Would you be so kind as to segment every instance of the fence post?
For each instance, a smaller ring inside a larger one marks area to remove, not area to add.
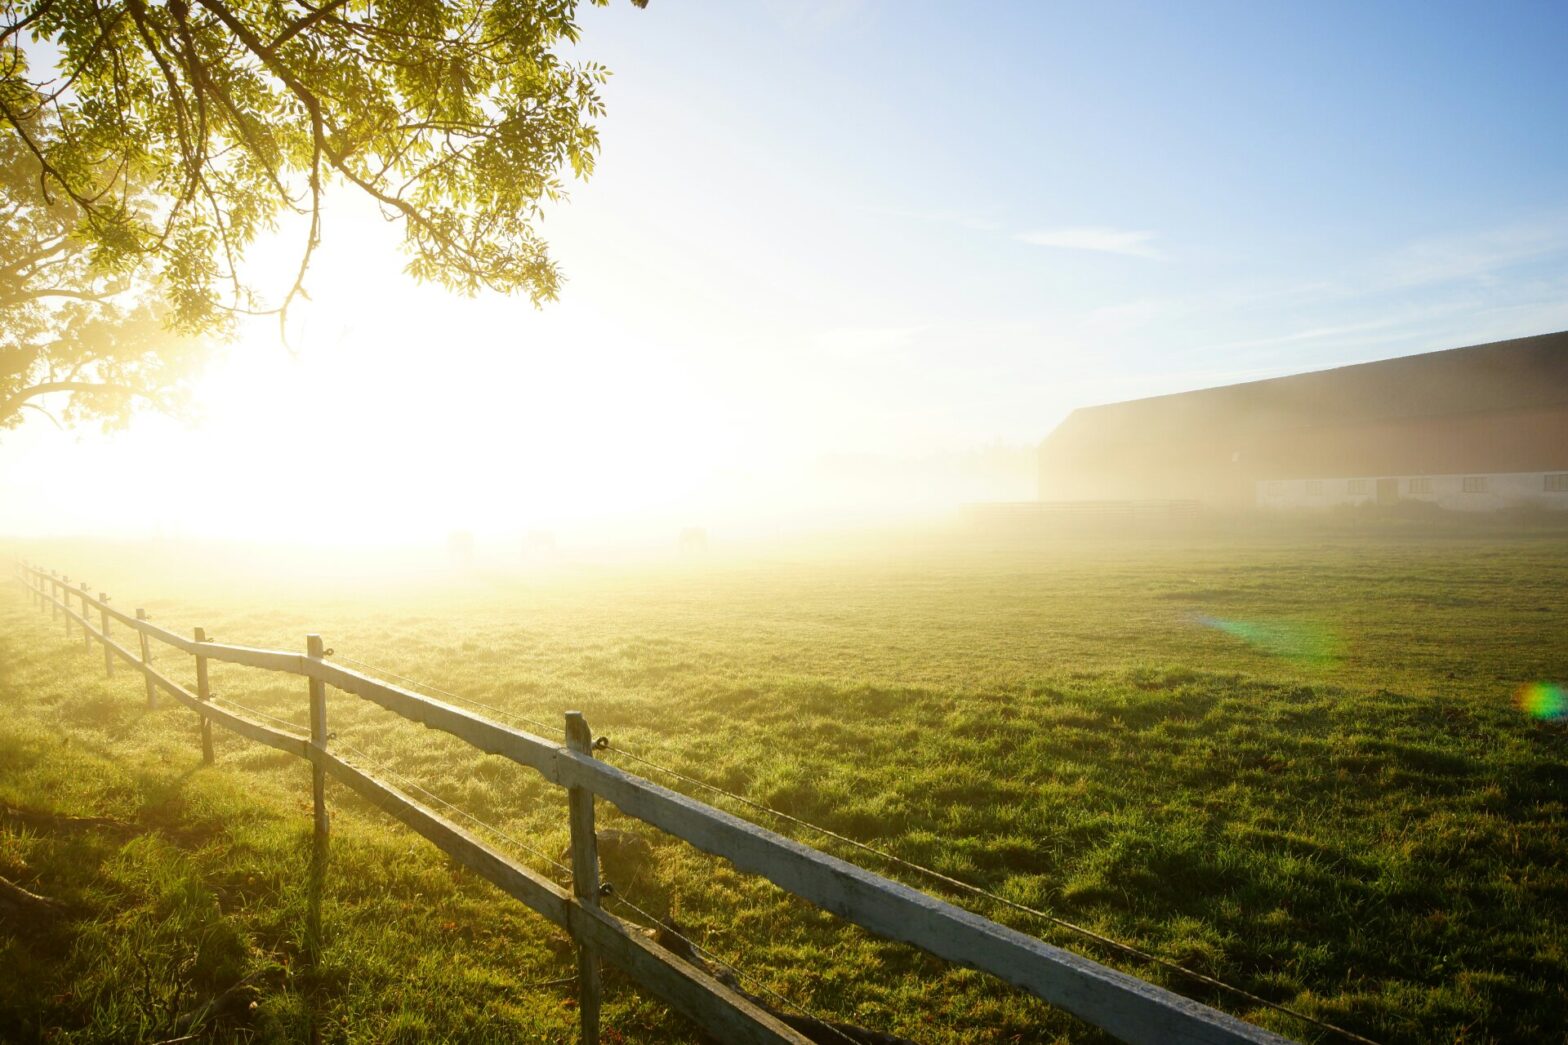
[[[51,620],[57,619],[58,615],[58,583],[55,578],[57,574],[51,569],[48,583],[50,588],[50,600]]]
[[[112,677],[114,673],[114,657],[110,642],[110,620],[107,608],[109,597],[106,593],[100,591],[99,595],[101,624],[106,675]]]
[[[586,907],[598,907],[600,888],[596,841],[593,792],[583,787],[570,787],[568,791],[574,896]],[[600,970],[597,955],[587,946],[579,942],[577,948],[578,984],[582,1045],[598,1045],[601,998]],[[565,716],[567,746],[574,752],[592,757],[592,736],[584,716],[578,711],[568,711]]]
[[[202,703],[210,702],[210,691],[208,669],[208,658],[198,652],[195,656],[197,696]],[[211,720],[205,715],[199,716],[203,759],[204,764],[211,765],[214,761],[212,741]],[[204,628],[196,627],[193,634],[196,642],[204,643],[208,640]]]
[[[314,963],[319,956],[321,936],[320,915],[320,895],[324,876],[329,836],[329,821],[325,798],[325,768],[313,762],[314,825],[311,875],[307,916],[307,948]],[[311,745],[316,749],[325,752],[328,738],[326,715],[326,686],[320,679],[311,676],[309,683]],[[325,656],[324,643],[319,635],[307,635],[307,657],[319,661]]]
[[[79,590],[82,601],[82,622],[84,649],[90,650],[92,637],[88,621],[89,598],[88,585],[85,581],[79,584]]]
[[[138,629],[138,633],[140,645],[140,655],[147,695],[147,704],[149,709],[157,709],[157,692],[154,682],[150,673],[149,640],[145,632]],[[145,608],[137,608],[135,612],[137,621],[144,621],[148,620]]]
[[[71,620],[69,606],[69,595],[71,590],[68,575],[61,574],[59,597],[64,621],[64,634],[69,639],[71,632]]]

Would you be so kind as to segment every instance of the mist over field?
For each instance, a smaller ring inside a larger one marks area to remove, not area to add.
[[[1546,1034],[1563,1004],[1559,984],[1534,978],[1557,962],[1564,742],[1548,689],[1568,654],[1560,592],[1568,574],[1560,528],[1447,529],[1363,521],[1351,526],[1228,526],[1220,530],[1036,536],[914,531],[638,556],[450,562],[441,550],[328,554],[162,542],[25,544],[28,557],[72,563],[162,627],[250,647],[303,650],[305,632],[324,635],[331,660],[487,718],[549,737],[565,708],[583,710],[612,764],[682,790],[701,780],[693,795],[1062,945],[1236,1010],[1234,996],[938,881],[725,796],[729,793],[1225,980],[1261,996],[1311,998],[1310,1015],[1412,1041],[1408,1020],[1439,1032],[1481,1019],[1502,1039]],[[73,802],[167,838],[128,857],[112,833],[88,851],[45,832],[18,851],[58,889],[88,889],[103,874],[135,905],[119,918],[148,919],[186,895],[143,945],[175,961],[183,934],[220,932],[245,940],[260,1007],[247,1025],[267,1036],[350,1014],[359,1033],[433,1035],[452,1020],[502,1035],[522,1023],[565,1036],[574,1017],[558,1005],[560,951],[546,926],[418,847],[365,803],[337,790],[327,921],[333,946],[357,955],[355,986],[333,992],[327,1010],[287,991],[287,914],[304,888],[293,874],[300,772],[294,761],[219,730],[215,771],[177,782],[196,749],[188,711],[144,709],[140,684],[103,668],[7,589],[3,686],[17,694],[2,785],[12,805]],[[1062,1012],[852,930],[605,805],[600,826],[648,838],[650,856],[611,869],[626,918],[667,911],[704,946],[811,1007],[929,1041],[971,1041],[976,1023],[1025,1041],[1084,1036]],[[351,698],[329,697],[333,747],[430,803],[455,803],[470,827],[543,872],[567,841],[559,796],[534,774]],[[215,663],[209,670],[217,704],[275,726],[305,729],[309,716],[298,680]],[[639,1040],[685,1040],[680,1020],[620,989],[607,996],[606,1023]],[[117,956],[70,963],[68,974],[114,997]],[[1314,1025],[1243,1001],[1249,1019],[1310,1041]],[[155,645],[156,668],[189,685],[191,659]],[[28,993],[0,996],[9,1020],[38,1019]],[[91,1025],[105,1035],[134,1009],[113,1008]],[[827,982],[799,970],[857,968]],[[230,900],[204,908],[208,888]]]

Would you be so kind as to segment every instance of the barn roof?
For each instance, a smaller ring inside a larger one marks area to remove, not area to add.
[[[1045,449],[1067,451],[1088,445],[1143,443],[1176,439],[1207,441],[1299,429],[1358,425],[1412,418],[1537,410],[1568,405],[1568,331],[1428,353],[1295,375],[1084,408],[1074,411],[1047,440]]]

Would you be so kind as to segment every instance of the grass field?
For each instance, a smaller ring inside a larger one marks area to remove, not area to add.
[[[217,640],[296,649],[313,630],[344,656],[554,725],[572,707],[621,747],[1385,1042],[1559,1041],[1568,1015],[1568,730],[1515,707],[1521,686],[1568,680],[1568,544],[1562,533],[1435,535],[1393,530],[1065,540],[1041,547],[983,548],[910,541],[645,566],[578,567],[373,583],[326,562],[310,578],[273,570],[259,552],[242,567],[145,546],[33,545],[15,551],[91,582],[177,631],[202,624]],[[140,682],[125,671],[106,681],[101,660],[8,585],[0,593],[0,802],[26,811],[112,818],[126,827],[11,818],[0,836],[0,874],[69,905],[69,914],[0,937],[0,1021],[8,1041],[159,1041],[199,1032],[218,1040],[574,1040],[572,958],[562,935],[338,788],[321,965],[301,960],[310,775],[303,763],[219,733],[217,766],[202,769],[192,715],[179,708],[145,710]],[[671,839],[653,836],[655,862],[609,871],[622,893],[649,910],[671,906],[695,939],[771,989],[819,1012],[927,1042],[1094,1041],[1095,1032],[993,980],[875,939]],[[343,744],[548,855],[566,844],[565,796],[523,769],[334,693],[329,721]],[[975,910],[1307,1041],[1334,1036],[998,906],[963,898]],[[698,1036],[627,982],[609,981],[606,1040],[674,1042]],[[304,682],[215,664],[212,686],[223,697],[303,725]],[[864,854],[697,791],[693,793],[868,867],[930,887]],[[158,660],[189,683],[190,659],[164,649]],[[609,760],[670,786],[675,782],[612,751]],[[636,827],[602,806],[601,825]]]

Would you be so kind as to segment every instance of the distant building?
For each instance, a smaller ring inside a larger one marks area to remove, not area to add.
[[[1195,501],[1225,507],[1301,508],[1413,501],[1459,510],[1489,510],[1526,504],[1568,509],[1568,331],[1076,410],[1040,445],[1039,492],[1041,501]]]

